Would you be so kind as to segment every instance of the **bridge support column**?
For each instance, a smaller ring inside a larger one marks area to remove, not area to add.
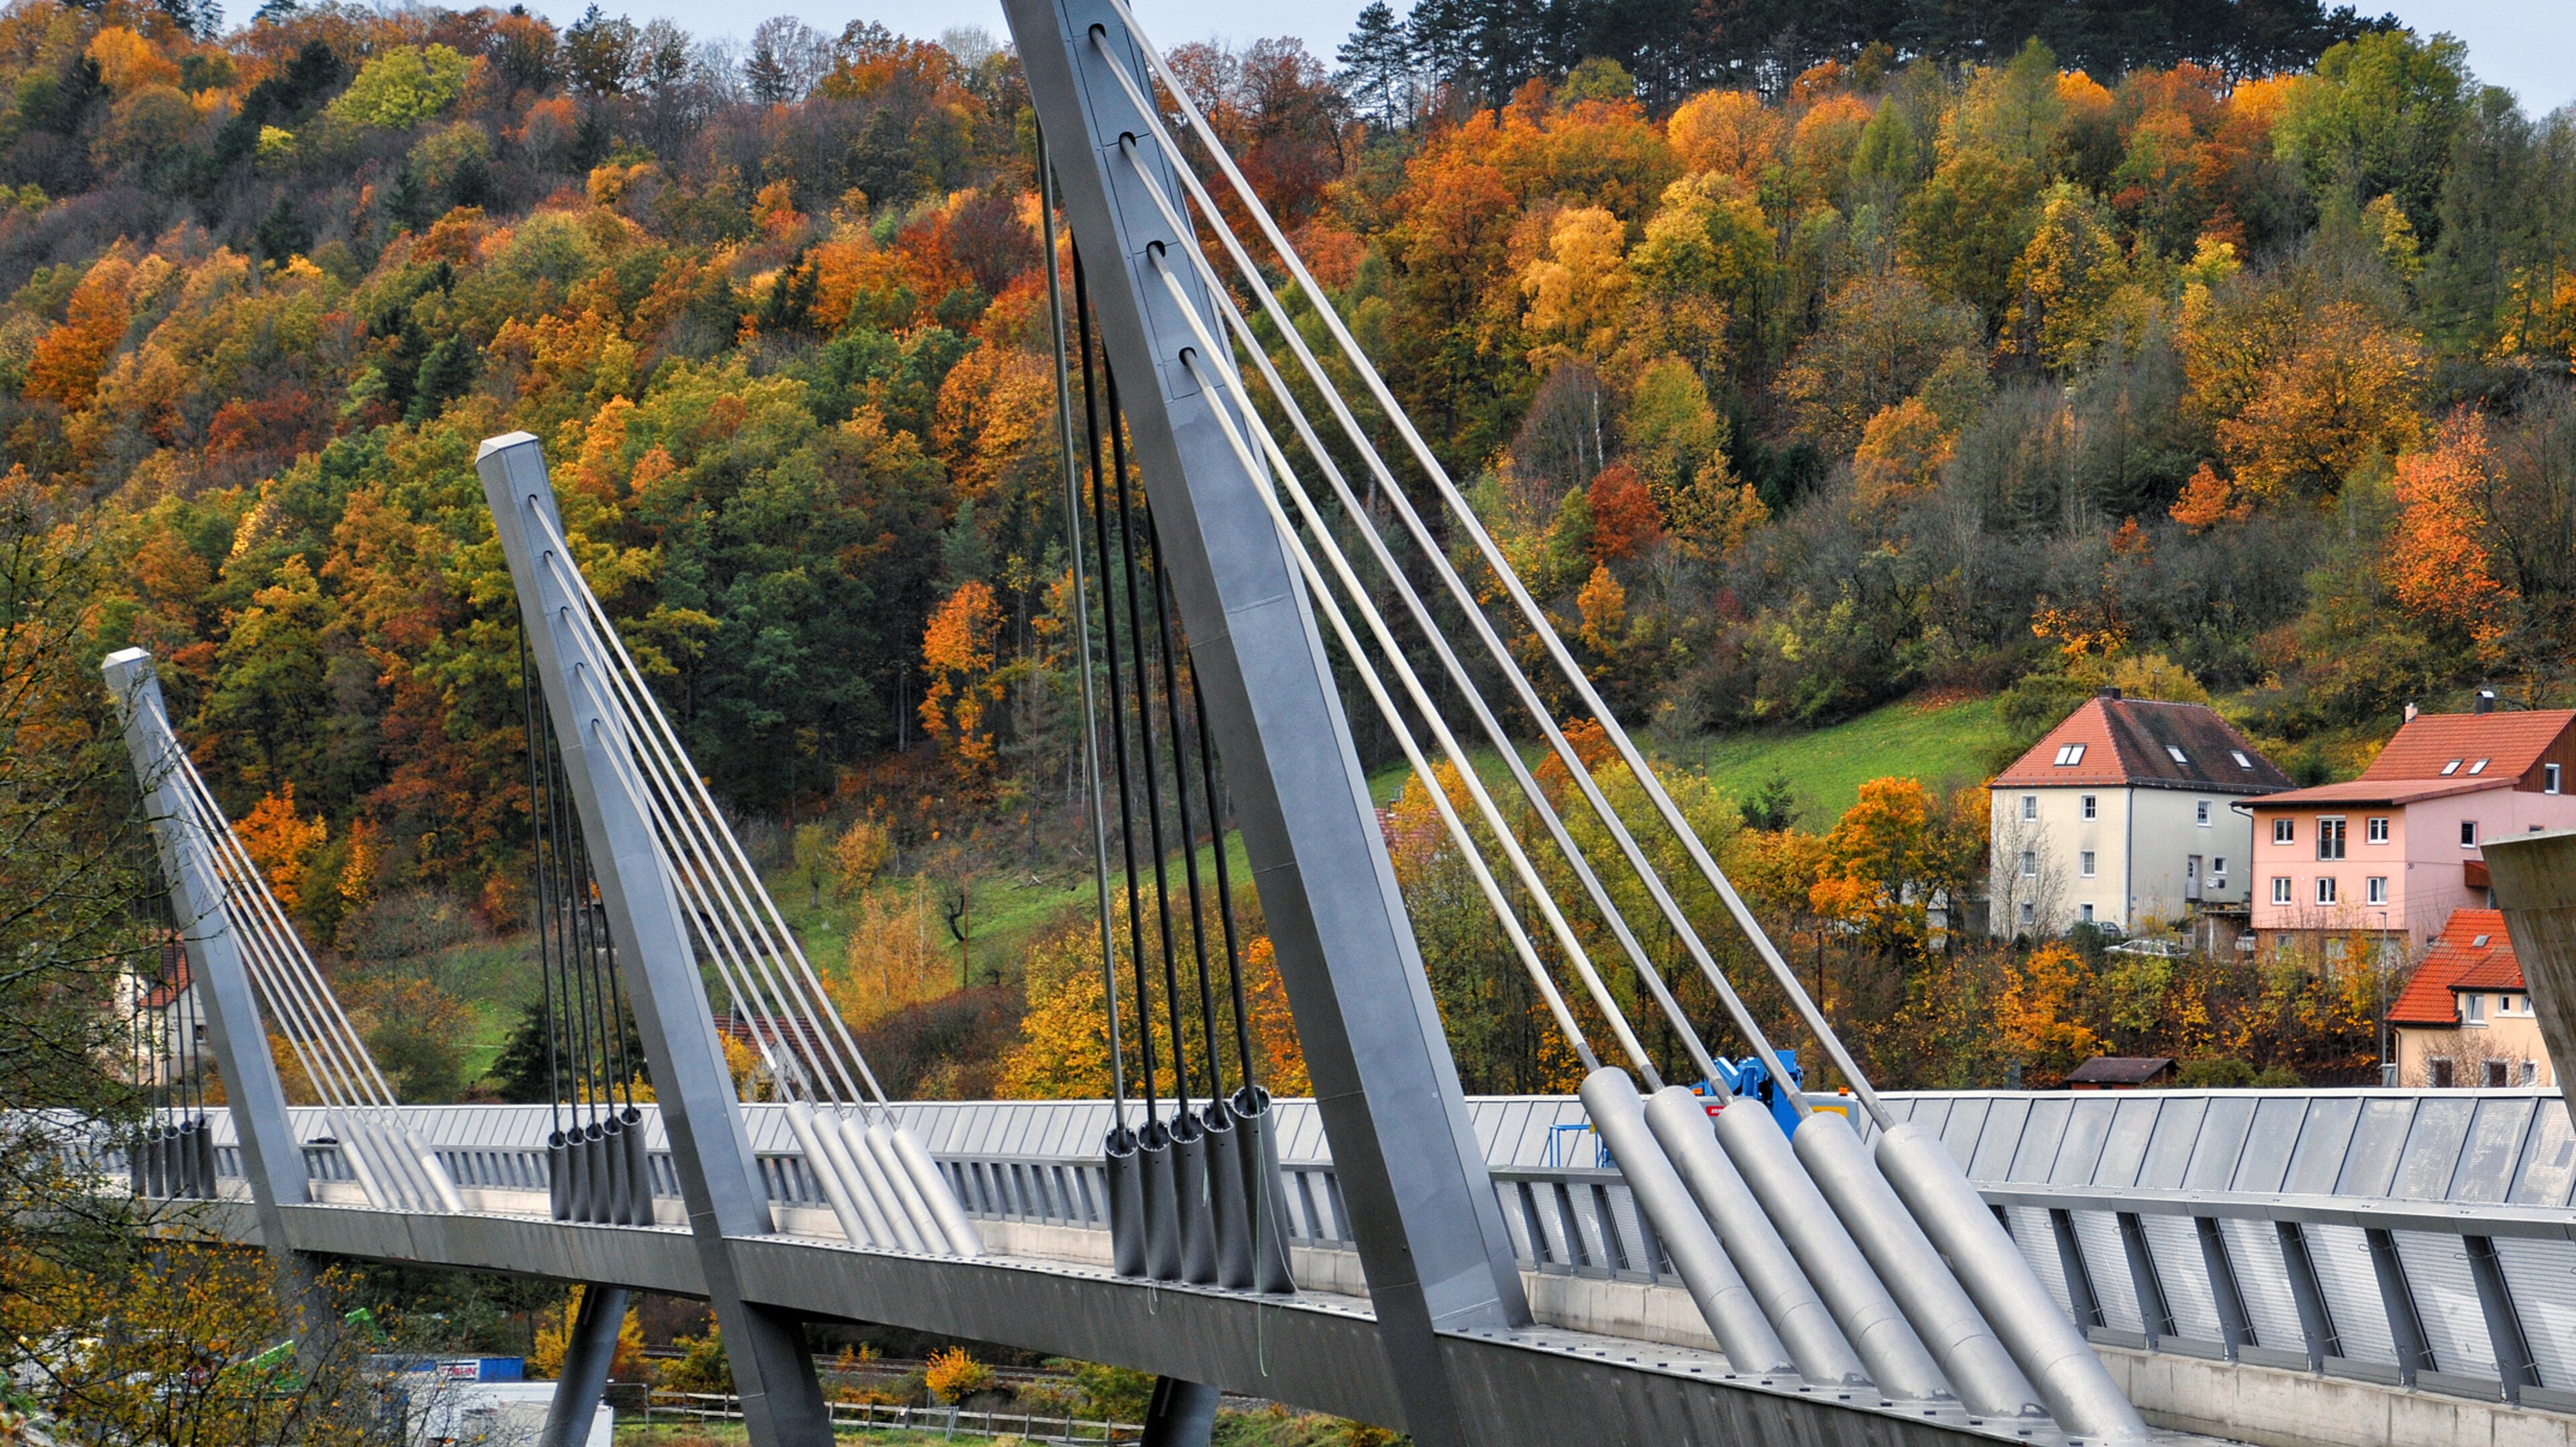
[[[2576,1109],[2576,1085],[2569,1073],[2576,1070],[2576,831],[2556,831],[2487,843],[2481,850],[2543,1034],[2557,1082],[2572,1111]]]
[[[1141,61],[1111,0],[1004,0],[1057,176],[1194,663],[1352,1221],[1382,1344],[1406,1419],[1397,1426],[1428,1447],[1469,1440],[1437,1331],[1518,1326],[1529,1320],[1506,1228],[1464,1101],[1308,598],[1264,500],[1271,483],[1247,471],[1226,440],[1215,398],[1179,362],[1198,343],[1151,267],[1151,252],[1198,245],[1170,228],[1121,145],[1132,139],[1175,209],[1187,204],[1152,138],[1156,120],[1139,112],[1109,66],[1116,63],[1151,94]],[[1222,330],[1194,275],[1185,284],[1211,330]]]
[[[1166,1376],[1158,1378],[1150,1400],[1142,1438],[1142,1447],[1207,1447],[1212,1435],[1213,1419],[1222,1393],[1215,1387]]]
[[[265,1248],[287,1277],[290,1295],[309,1293],[313,1274],[307,1261],[288,1247],[283,1206],[308,1202],[306,1164],[290,1121],[259,1003],[225,904],[225,895],[176,766],[180,755],[150,653],[135,647],[107,656],[101,670],[119,710],[125,739],[141,787],[161,866],[201,1001]]]
[[[627,1289],[593,1284],[584,1288],[581,1304],[567,1331],[566,1349],[554,1396],[534,1447],[584,1447],[610,1370],[629,1301]]]
[[[515,586],[531,661],[544,693],[624,982],[635,1013],[711,1303],[717,1317],[753,1447],[830,1447],[829,1413],[796,1320],[744,1301],[729,1241],[771,1234],[775,1220],[737,1102],[685,921],[641,802],[643,786],[621,746],[622,728],[607,712],[607,664],[565,578],[578,564],[554,553],[539,516],[560,536],[560,522],[538,439],[525,432],[488,439],[478,452],[478,471]]]

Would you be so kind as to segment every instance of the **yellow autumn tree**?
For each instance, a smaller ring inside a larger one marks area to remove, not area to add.
[[[1580,207],[1561,212],[1550,226],[1546,254],[1523,269],[1520,287],[1528,303],[1523,326],[1543,340],[1530,356],[1542,368],[1567,355],[1605,357],[1616,345],[1631,278],[1625,255],[1625,227],[1615,215],[1600,207]]]
[[[972,579],[960,585],[933,614],[924,632],[923,659],[930,681],[920,708],[921,723],[963,777],[974,778],[990,767],[995,757],[996,741],[986,715],[1002,698],[1003,687],[995,677],[995,633],[1001,617],[993,595],[986,583]]]
[[[1787,132],[1783,113],[1764,106],[1759,96],[1747,91],[1707,91],[1693,96],[1676,109],[1667,125],[1667,138],[1684,165],[1692,172],[1712,172],[1734,177],[1750,186],[1759,185],[1765,168],[1774,163]]]
[[[835,1008],[853,1028],[861,1028],[897,1011],[941,997],[953,988],[954,972],[939,946],[946,936],[931,929],[929,902],[918,892],[907,898],[881,891],[863,898],[851,921],[840,970],[825,972],[825,988]]]
[[[2082,1017],[2088,970],[2082,955],[2062,942],[2051,942],[2036,950],[2010,970],[1994,1005],[2003,1044],[2013,1056],[2042,1080],[2059,1078],[2079,1062],[2100,1052],[2102,1042]]]
[[[1866,425],[1854,457],[1854,478],[1862,503],[1873,505],[1907,498],[1930,491],[1954,453],[1954,439],[1936,414],[1920,397],[1909,397],[1876,413]]]
[[[568,1344],[570,1324],[577,1317],[586,1287],[576,1285],[561,1308],[541,1316],[525,1366],[528,1377],[547,1381],[559,1377]],[[611,1378],[622,1381],[654,1381],[656,1367],[644,1354],[646,1349],[637,1309],[630,1307],[622,1320],[609,1371]]]

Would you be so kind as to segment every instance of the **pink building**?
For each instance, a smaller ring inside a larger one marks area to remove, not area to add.
[[[2270,795],[2254,801],[2252,925],[2264,948],[2313,943],[2329,960],[2342,954],[2355,937],[2376,939],[2390,956],[2412,956],[2435,939],[2454,910],[2490,906],[2481,844],[2490,839],[2549,829],[2576,828],[2576,795],[2564,792],[2576,770],[2576,710],[2420,715],[2409,720],[2357,780]]]

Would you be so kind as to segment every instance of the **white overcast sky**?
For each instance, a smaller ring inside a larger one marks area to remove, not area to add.
[[[2368,15],[2391,11],[2421,33],[2450,32],[2465,41],[2478,76],[2513,90],[2534,117],[2576,100],[2576,4],[2568,0],[2368,0],[2357,7]],[[1241,42],[1268,35],[1293,34],[1328,62],[1365,0],[1267,0],[1251,6],[1236,0],[1132,0],[1141,24],[1161,43],[1217,38]],[[998,0],[809,0],[809,5],[779,7],[830,34],[855,17],[875,19],[900,32],[928,37],[955,25],[979,25],[999,36],[1006,34]],[[771,11],[759,0],[604,0],[603,9],[624,9],[640,21],[664,14],[698,35],[745,35]],[[586,0],[545,0],[530,7],[561,23],[576,18]],[[1408,0],[1394,0],[1399,11],[1409,8]]]

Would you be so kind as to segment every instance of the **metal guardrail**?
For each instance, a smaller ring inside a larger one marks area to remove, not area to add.
[[[1035,1443],[1062,1444],[1066,1447],[1143,1440],[1143,1425],[1026,1413],[1000,1412],[951,1406],[926,1406],[833,1402],[828,1405],[834,1428],[849,1427],[934,1432],[950,1438],[962,1433],[991,1438],[1008,1436]],[[648,1397],[641,1421],[648,1426],[659,1420],[741,1421],[740,1397],[732,1395],[671,1392],[656,1389]]]

